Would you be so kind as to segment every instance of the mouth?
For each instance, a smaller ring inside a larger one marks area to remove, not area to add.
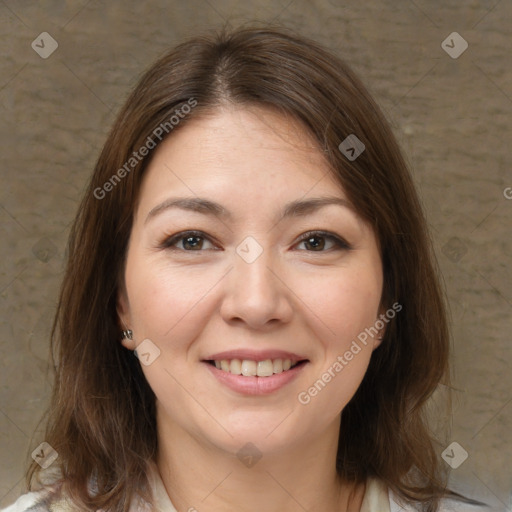
[[[259,349],[239,348],[208,355],[201,361],[215,380],[226,387],[240,395],[268,395],[286,387],[301,375],[306,367],[311,362],[303,355],[278,349]]]
[[[296,360],[289,358],[280,358],[259,360],[249,359],[242,359],[234,358],[232,359],[215,359],[205,360],[206,363],[224,372],[234,375],[248,377],[260,377],[264,378],[287,372],[299,366],[305,365],[309,360],[303,359]]]

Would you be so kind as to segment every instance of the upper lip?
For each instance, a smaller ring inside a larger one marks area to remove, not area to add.
[[[205,358],[204,361],[214,360],[218,361],[225,360],[231,360],[235,359],[246,360],[262,361],[270,359],[284,359],[282,360],[290,359],[292,363],[303,360],[306,360],[307,358],[297,354],[287,351],[270,349],[266,350],[236,349],[232,350],[219,352]]]

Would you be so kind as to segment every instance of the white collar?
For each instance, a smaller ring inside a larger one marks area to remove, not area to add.
[[[149,461],[148,467],[149,479],[155,502],[155,505],[158,512],[177,512],[168,495],[162,480],[157,466],[154,461]]]
[[[368,478],[366,484],[366,488],[361,507],[360,512],[390,512],[390,501],[388,489],[382,481],[374,478]]]

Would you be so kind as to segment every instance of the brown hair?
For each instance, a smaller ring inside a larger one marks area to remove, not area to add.
[[[145,463],[156,456],[155,396],[145,378],[136,357],[120,344],[116,302],[141,179],[154,150],[139,160],[129,160],[152,137],[159,126],[167,126],[168,136],[191,119],[225,104],[268,106],[300,121],[318,143],[341,186],[361,216],[372,225],[380,245],[384,272],[383,307],[398,303],[404,308],[388,323],[383,343],[374,352],[362,384],[342,413],[337,462],[338,475],[359,483],[374,475],[406,501],[423,503],[423,510],[434,511],[445,490],[445,478],[425,416],[425,404],[442,378],[447,383],[449,339],[444,302],[424,216],[409,172],[388,123],[363,85],[346,64],[316,43],[284,29],[266,28],[242,28],[194,38],[171,50],[146,72],[118,115],[99,158],[70,234],[68,260],[52,334],[52,358],[56,380],[44,439],[59,453],[58,463],[68,494],[84,509],[126,511],[135,492],[151,501]],[[351,162],[337,147],[350,134],[354,134],[366,145],[363,153]],[[34,461],[25,475],[29,488],[40,467]],[[95,479],[98,492],[91,497],[86,490],[91,477]],[[180,113],[179,127],[170,128],[168,119]]]

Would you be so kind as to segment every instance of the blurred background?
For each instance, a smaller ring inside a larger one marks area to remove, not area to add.
[[[69,226],[115,114],[146,67],[180,40],[208,29],[254,21],[280,23],[321,42],[345,59],[366,83],[390,121],[409,162],[428,217],[451,309],[453,332],[454,411],[450,418],[439,412],[435,418],[439,427],[449,424],[453,431],[440,451],[450,466],[453,486],[510,511],[512,436],[512,321],[512,140],[512,2],[508,0],[257,0],[250,2],[202,0],[104,1],[100,0],[32,1],[0,0],[0,143],[2,164],[0,175],[0,507],[13,502],[24,489],[23,473],[32,453],[44,439],[36,426],[48,402],[52,382],[47,373],[49,334],[62,274]]]

